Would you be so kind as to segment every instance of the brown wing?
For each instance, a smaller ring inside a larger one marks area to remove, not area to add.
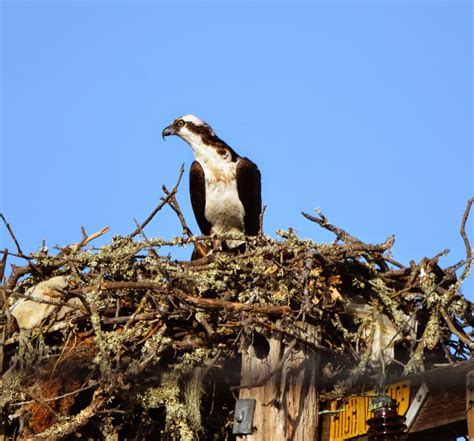
[[[211,225],[205,217],[205,197],[206,195],[204,170],[198,161],[194,161],[191,166],[190,171],[190,177],[189,181],[190,189],[191,202],[195,217],[201,231],[205,235],[210,235]]]
[[[244,208],[245,212],[244,218],[245,234],[253,236],[258,234],[259,228],[259,219],[261,211],[261,176],[258,167],[251,161],[247,158],[239,158],[237,165],[236,173],[238,194]]]

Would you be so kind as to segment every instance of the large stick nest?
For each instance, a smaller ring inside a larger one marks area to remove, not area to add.
[[[337,235],[334,244],[321,244],[298,238],[294,231],[278,232],[278,241],[262,234],[246,240],[245,251],[237,254],[216,251],[194,262],[179,262],[159,251],[164,247],[178,247],[199,243],[216,243],[216,238],[194,237],[186,225],[175,197],[177,186],[170,192],[165,189],[165,198],[145,223],[127,237],[114,237],[110,243],[97,249],[88,247],[91,241],[107,230],[83,238],[82,242],[61,248],[54,255],[43,249],[26,257],[5,220],[18,249],[16,255],[26,259],[26,266],[15,266],[1,288],[3,299],[2,349],[0,356],[2,373],[0,402],[4,412],[3,432],[16,438],[59,439],[75,434],[101,439],[111,437],[141,439],[156,436],[166,439],[225,439],[231,425],[235,389],[239,389],[240,343],[271,334],[320,355],[322,371],[321,398],[337,397],[361,382],[380,382],[381,371],[385,381],[409,373],[468,359],[472,352],[472,305],[460,294],[459,287],[471,268],[471,248],[464,230],[472,200],[468,203],[460,230],[466,245],[466,260],[443,270],[437,261],[447,252],[405,266],[391,258],[392,237],[381,244],[366,244],[331,223],[321,214],[305,217]],[[183,236],[169,241],[144,236],[143,227],[166,203],[176,211],[183,225]],[[458,280],[455,270],[464,268]],[[4,252],[3,272],[8,252]]]

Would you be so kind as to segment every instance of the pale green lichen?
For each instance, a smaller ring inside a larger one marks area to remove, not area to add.
[[[171,436],[173,440],[182,441],[194,441],[196,436],[191,427],[188,419],[188,415],[185,403],[181,399],[181,389],[175,376],[170,373],[163,374],[161,386],[156,388],[149,388],[141,398],[142,405],[146,408],[158,408],[164,406],[166,409],[166,424],[165,431]]]
[[[133,359],[128,366],[126,371],[127,375],[138,375],[143,369],[143,367],[146,363],[146,367],[150,368],[156,365],[160,362],[160,354],[172,344],[172,339],[163,336],[161,332],[152,336],[146,340],[141,349],[139,358]]]
[[[440,333],[442,328],[440,326],[439,314],[437,312],[433,312],[430,317],[426,325],[423,337],[424,346],[431,350],[437,345],[440,339]]]
[[[380,299],[385,306],[389,311],[398,329],[404,329],[406,322],[406,316],[400,309],[400,303],[394,295],[394,291],[389,289],[380,278],[376,278],[369,281],[370,285],[374,288]]]
[[[202,392],[202,382],[205,371],[205,367],[209,364],[212,351],[200,348],[188,353],[183,354],[173,366],[171,370],[162,374],[160,387],[148,388],[139,398],[144,409],[166,407],[166,431],[174,440],[190,441],[195,440],[198,432],[202,429],[201,424],[201,413],[200,409]]]
[[[24,384],[26,377],[23,373],[19,372],[17,373],[9,373],[8,375],[4,375],[0,377],[0,408],[4,408],[6,406],[10,403],[17,401],[24,401],[27,397],[22,386]]]

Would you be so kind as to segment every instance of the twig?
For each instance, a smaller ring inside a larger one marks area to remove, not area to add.
[[[149,252],[155,257],[158,259],[159,259],[159,257],[155,250],[152,248],[153,246],[147,236],[143,230],[140,230],[140,235],[144,241],[144,242],[148,244],[149,248]],[[136,224],[137,228],[139,228],[139,225],[136,219],[134,219],[134,223]]]
[[[181,210],[178,202],[173,192],[169,192],[165,185],[162,186],[163,191],[166,195],[166,198],[161,198],[162,202],[166,199],[167,204],[174,210],[177,215],[180,221],[183,231],[183,235],[187,235],[189,238],[193,238],[193,234],[189,227],[188,227]]]
[[[104,410],[98,411],[98,414],[101,415],[109,415],[113,414],[120,415],[129,415],[129,411],[126,411],[118,409],[107,409],[109,410]],[[114,437],[113,439],[115,439]]]
[[[465,245],[466,251],[466,259],[467,263],[466,267],[469,266],[469,268],[465,268],[464,272],[468,272],[471,265],[472,252],[469,240],[465,230],[465,228],[470,212],[471,207],[474,202],[474,197],[468,200],[468,202],[465,210],[463,216],[461,226],[460,233]],[[464,278],[468,275],[466,274]]]
[[[195,314],[195,320],[199,322],[206,332],[209,337],[212,338],[215,336],[215,331],[208,321],[208,316],[203,313],[199,313],[199,312]]]
[[[233,302],[217,299],[210,299],[191,296],[175,288],[174,293],[180,299],[199,307],[211,309],[227,309],[237,311],[248,311],[271,315],[282,315],[289,314],[292,309],[288,306],[266,306]]]
[[[3,308],[8,321],[10,321],[13,319],[12,318],[9,305],[8,304],[8,299],[6,291],[6,289],[2,287],[0,287],[0,298],[2,305]]]
[[[262,210],[259,216],[259,232],[263,233],[263,222],[267,206],[268,205],[263,205]]]
[[[472,252],[469,239],[466,233],[465,228],[470,212],[472,205],[474,202],[474,196],[468,200],[462,219],[460,231],[460,234],[464,242],[466,253],[466,264],[464,268],[462,273],[455,284],[451,286],[443,302],[445,305],[449,303],[456,294],[460,286],[466,278],[469,275],[472,263]]]
[[[2,213],[0,213],[0,218],[1,218],[9,233],[14,242],[17,249],[18,253],[20,256],[24,256],[24,254],[19,244],[17,239],[10,226],[6,219]]]
[[[17,239],[12,230],[9,224],[6,219],[2,213],[0,213],[0,217],[4,223],[11,237],[14,242],[17,249],[18,255],[18,257],[26,259],[29,261],[29,266],[31,270],[41,275],[42,273],[37,267],[23,252],[19,244]]]
[[[450,271],[454,272],[458,270],[460,268],[467,264],[467,260],[462,260],[458,262],[457,263],[446,268],[445,269],[444,271]],[[472,257],[471,260],[472,262]]]
[[[17,253],[10,252],[6,249],[2,251],[0,251],[0,254],[6,254],[9,256],[20,258],[26,260],[32,260],[32,258],[30,256],[20,255]]]
[[[384,256],[384,259],[389,263],[390,263],[395,266],[401,269],[406,269],[406,266],[397,261],[392,258],[388,256]]]
[[[44,398],[43,400],[46,402],[50,402],[59,400],[65,398],[69,396],[78,394],[79,393],[90,389],[94,387],[98,384],[97,382],[93,382],[93,383],[70,392],[51,398]],[[19,402],[11,403],[12,406],[16,406],[17,407],[29,404],[36,402],[36,400],[29,400],[27,401],[23,401]]]
[[[7,331],[7,327],[3,326],[0,333],[0,378],[3,374],[4,372],[4,361],[5,355],[4,350],[6,338]]]
[[[68,435],[75,432],[89,422],[89,420],[95,416],[104,406],[109,398],[109,394],[105,393],[104,389],[100,388],[94,392],[91,404],[85,408],[78,414],[71,419],[59,422],[42,432],[35,435],[35,439],[48,439],[54,441],[63,439]]]
[[[178,217],[180,221],[182,228],[182,236],[187,235],[191,240],[194,236],[187,224],[181,210],[175,194],[170,193],[167,188],[163,184],[162,188],[164,192],[169,198],[167,202],[170,207],[171,207]],[[194,242],[194,247],[200,257],[201,256],[206,257],[208,253],[207,247],[202,244],[198,242]]]
[[[126,237],[131,238],[136,236],[144,228],[162,208],[164,206],[167,204],[169,199],[177,193],[184,171],[184,164],[182,164],[179,176],[176,184],[168,196],[162,200],[162,201],[153,211],[143,223],[135,230]]]
[[[309,220],[316,223],[327,230],[332,232],[336,235],[338,239],[342,240],[348,244],[358,244],[363,247],[367,245],[357,238],[351,235],[344,230],[329,223],[327,219],[321,212],[318,208],[317,213],[319,216],[319,218],[310,215],[302,211],[302,215]],[[385,261],[385,259],[380,256],[372,256],[368,253],[365,257],[369,262],[371,261],[375,263],[379,266],[382,271],[388,271],[389,267]],[[394,236],[390,236],[383,245],[385,250],[390,249],[393,245],[395,240]]]
[[[51,407],[45,398],[40,395],[36,395],[36,394],[29,391],[25,392],[32,397],[34,401],[38,403],[49,411],[54,417],[56,421],[58,420],[59,416],[57,412]]]
[[[157,351],[154,351],[143,360],[142,359],[138,367],[138,373],[140,373],[144,371],[151,362],[157,358]],[[166,324],[162,324],[159,328],[157,333],[162,336],[163,336],[167,329],[167,328]]]
[[[316,211],[319,216],[319,218],[308,214],[304,212],[301,213],[304,217],[311,221],[316,223],[323,228],[328,230],[336,235],[338,239],[342,240],[347,243],[364,243],[344,230],[329,223],[327,219],[321,212],[318,208]]]
[[[8,279],[5,285],[7,289],[11,290],[13,289],[20,278],[32,272],[32,267],[31,269],[30,265],[24,267],[20,267],[13,264],[11,265],[12,269],[12,270]]]
[[[3,252],[3,256],[1,261],[0,264],[0,284],[3,284],[4,277],[7,259],[8,257],[8,249],[5,249]]]
[[[72,246],[73,250],[76,251],[80,250],[80,249],[88,243],[97,238],[110,231],[110,227],[105,227],[103,228],[99,231],[89,236],[87,234],[84,229],[84,227],[81,227],[82,232],[84,236],[82,241]]]
[[[454,334],[468,347],[472,350],[473,348],[474,350],[474,342],[470,339],[462,332],[458,330],[451,319],[446,311],[443,307],[440,307],[440,312],[448,327],[450,331]]]
[[[367,253],[382,253],[393,246],[394,240],[395,240],[393,236],[391,236],[382,244],[377,244],[373,245],[369,244],[361,243],[336,244],[331,247],[331,253],[335,253],[347,255],[358,252]]]

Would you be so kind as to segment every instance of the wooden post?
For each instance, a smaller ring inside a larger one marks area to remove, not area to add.
[[[466,406],[467,418],[468,438],[470,441],[474,440],[474,370],[472,370],[467,373],[466,380]]]
[[[283,440],[302,441],[312,441],[318,439],[319,404],[316,383],[319,367],[317,354],[312,350],[293,343],[287,346],[281,342],[281,336],[264,336],[259,335],[258,341],[243,340],[242,350],[241,386],[251,386],[240,389],[239,398],[252,398],[256,400],[256,405],[253,423],[253,434],[237,437],[238,440],[253,441],[279,441]]]

